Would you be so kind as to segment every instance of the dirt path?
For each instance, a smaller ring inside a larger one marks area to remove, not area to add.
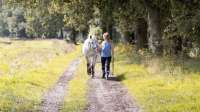
[[[77,67],[80,62],[80,60],[78,59],[76,60],[75,60],[71,63],[69,67],[59,79],[56,84],[45,93],[43,97],[41,111],[46,112],[57,112],[62,109],[62,106],[64,102],[64,98],[66,94],[67,90],[68,81],[69,81],[73,78],[73,74],[75,71]]]
[[[90,79],[89,82],[90,90],[88,98],[89,100],[89,104],[87,110],[86,108],[86,112],[139,112],[141,111],[134,101],[132,100],[133,98],[129,95],[127,91],[122,85],[119,81],[117,81],[115,77],[112,76],[109,80],[101,79],[99,74],[97,74],[98,76],[97,75],[94,79]]]

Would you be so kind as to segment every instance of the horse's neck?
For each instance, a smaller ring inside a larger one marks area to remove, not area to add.
[[[94,42],[96,39],[94,38],[92,38],[89,40]]]

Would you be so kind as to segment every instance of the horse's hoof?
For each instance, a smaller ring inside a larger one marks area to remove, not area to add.
[[[107,81],[109,77],[108,73],[105,78],[106,78]]]

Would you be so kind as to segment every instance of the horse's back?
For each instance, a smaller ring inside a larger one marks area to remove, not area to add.
[[[92,57],[96,55],[97,54],[96,49],[98,46],[95,40],[93,39],[89,39],[85,40],[83,47],[83,54],[88,57]]]

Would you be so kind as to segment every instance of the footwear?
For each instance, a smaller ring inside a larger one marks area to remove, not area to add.
[[[107,72],[106,75],[106,79],[108,80],[110,72]]]
[[[94,66],[92,64],[91,68],[90,72],[91,70],[91,77],[94,78],[94,74],[95,74],[94,70]]]
[[[105,79],[108,80],[108,77],[110,76],[106,75]]]
[[[102,78],[105,78],[106,73],[104,72],[102,72]]]
[[[102,76],[103,80],[105,77],[104,73]]]
[[[91,69],[89,69],[91,68],[87,69],[88,76],[89,75],[93,74],[91,73]]]
[[[87,71],[87,74],[90,75],[91,75],[91,72]]]
[[[92,68],[91,72],[92,70],[91,75],[91,76],[93,79],[95,74]]]
[[[94,74],[93,75],[92,73],[91,78],[94,78]]]

